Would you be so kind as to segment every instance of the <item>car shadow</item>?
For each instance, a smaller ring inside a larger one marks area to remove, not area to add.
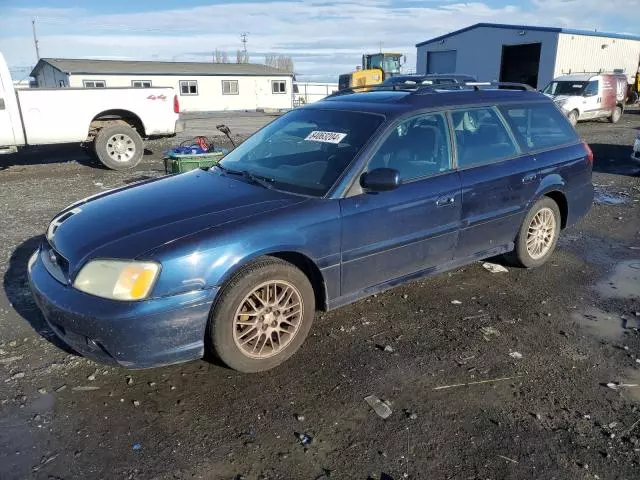
[[[594,154],[594,163],[593,172],[615,174],[636,177],[640,176],[640,163],[631,159],[632,149],[632,145],[618,145],[595,143],[589,144]]]
[[[0,156],[0,170],[6,169],[13,166],[19,166],[55,164],[75,162],[82,165],[94,168],[99,167],[102,165],[98,160],[87,152],[82,147],[77,144],[61,144],[59,145],[35,146],[23,148],[16,153]]]
[[[3,287],[6,296],[14,310],[41,336],[59,348],[70,354],[79,355],[59,339],[47,325],[42,314],[36,305],[30,290],[27,273],[27,263],[30,256],[42,241],[43,236],[35,236],[22,243],[12,252],[7,270],[3,279]]]

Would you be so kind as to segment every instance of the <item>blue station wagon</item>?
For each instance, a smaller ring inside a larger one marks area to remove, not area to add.
[[[444,91],[423,88],[407,91],[340,92],[326,99],[285,114],[255,133],[230,153],[215,167],[154,179],[97,195],[71,205],[53,219],[38,250],[29,258],[29,277],[34,298],[54,333],[80,354],[101,362],[136,368],[165,365],[203,357],[209,351],[230,367],[246,373],[274,368],[295,353],[308,335],[316,311],[336,308],[393,286],[501,254],[523,267],[536,267],[547,261],[555,248],[560,230],[578,221],[593,205],[592,153],[551,100],[538,92],[498,89]]]

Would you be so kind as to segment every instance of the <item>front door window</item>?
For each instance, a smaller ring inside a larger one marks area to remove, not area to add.
[[[396,169],[399,173],[401,181],[405,183],[444,172],[451,168],[448,130],[444,114],[437,113],[413,117],[398,124],[388,136],[369,162],[367,171],[383,167]]]

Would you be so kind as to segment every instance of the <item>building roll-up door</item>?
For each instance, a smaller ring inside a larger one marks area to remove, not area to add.
[[[456,55],[458,51],[454,50],[447,51],[427,52],[427,74],[437,74],[456,73]]]

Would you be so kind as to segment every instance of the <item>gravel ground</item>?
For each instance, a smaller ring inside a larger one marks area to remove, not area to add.
[[[124,478],[139,479],[401,479],[503,479],[507,478],[606,479],[640,479],[640,387],[608,388],[606,383],[640,384],[640,166],[628,159],[640,113],[631,111],[615,126],[602,122],[581,123],[578,129],[596,153],[594,181],[598,189],[598,202],[580,224],[564,232],[551,262],[538,269],[491,274],[478,264],[392,290],[327,314],[317,316],[311,335],[299,353],[276,370],[258,375],[243,375],[202,361],[140,372],[101,366],[62,349],[47,330],[30,297],[26,282],[26,261],[53,214],[81,197],[143,178],[163,175],[161,152],[171,143],[195,134],[213,135],[217,123],[227,123],[243,135],[272,119],[263,115],[198,118],[179,139],[150,142],[148,155],[135,171],[117,173],[98,167],[76,147],[43,148],[0,159],[0,273],[4,283],[0,293],[0,479]],[[363,400],[371,394],[387,402],[394,413],[384,421]]]

